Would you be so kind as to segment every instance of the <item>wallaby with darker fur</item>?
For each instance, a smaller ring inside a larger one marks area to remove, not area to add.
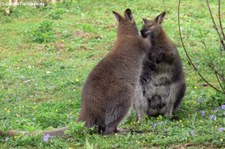
[[[174,114],[173,113],[180,105],[186,89],[185,78],[180,57],[175,45],[167,36],[165,32],[162,27],[162,23],[166,13],[164,12],[152,20],[143,19],[144,23],[141,33],[143,37],[151,36],[152,48],[151,53],[149,53],[148,58],[144,61],[142,74],[140,80],[139,84],[136,89],[135,97],[134,102],[134,107],[137,113],[138,119],[139,121],[144,115],[153,116],[161,114],[170,117]]]
[[[99,133],[105,134],[111,134],[115,133],[119,131],[117,127],[122,120],[127,114],[133,103],[134,90],[139,80],[143,62],[145,56],[147,55],[151,45],[149,39],[144,39],[139,36],[139,32],[137,28],[130,9],[125,10],[125,17],[123,17],[119,14],[117,12],[113,12],[118,22],[117,36],[116,41],[113,47],[110,51],[97,65],[91,72],[88,77],[84,85],[82,93],[82,97],[81,110],[79,116],[78,121],[84,121],[87,127],[91,127],[95,126],[99,128]]]

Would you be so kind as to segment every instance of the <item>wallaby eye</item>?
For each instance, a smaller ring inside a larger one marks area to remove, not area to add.
[[[150,28],[154,25],[152,24],[151,24],[146,27],[149,28]]]

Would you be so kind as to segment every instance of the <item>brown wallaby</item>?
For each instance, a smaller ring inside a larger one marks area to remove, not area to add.
[[[140,80],[139,86],[137,86],[135,96],[134,103],[134,107],[137,113],[138,119],[139,120],[147,114],[149,116],[153,116],[161,114],[171,117],[174,111],[178,108],[182,101],[186,89],[184,72],[183,72],[181,59],[175,45],[167,36],[165,32],[162,27],[162,23],[165,17],[166,13],[165,11],[152,20],[143,19],[144,23],[141,33],[143,37],[151,36],[152,49],[147,58],[143,64],[143,69]]]
[[[133,103],[133,99],[135,88],[139,80],[143,63],[144,57],[147,56],[149,50],[151,46],[149,39],[145,39],[139,36],[139,32],[138,30],[130,9],[126,9],[124,18],[119,13],[112,11],[118,22],[117,36],[116,41],[113,47],[110,51],[97,65],[91,72],[88,77],[84,85],[82,93],[81,110],[77,121],[84,121],[87,127],[98,127],[98,132],[104,135],[119,132],[117,127],[122,120],[127,114]]]

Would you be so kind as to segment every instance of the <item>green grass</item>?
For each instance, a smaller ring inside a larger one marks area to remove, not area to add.
[[[11,16],[4,15],[3,7],[0,11],[0,108],[0,129],[5,131],[14,129],[19,130],[34,131],[66,126],[70,126],[67,137],[59,138],[50,138],[48,142],[44,142],[42,135],[30,137],[31,136],[0,137],[0,148],[87,148],[134,148],[153,147],[157,148],[172,147],[172,148],[190,146],[194,148],[207,147],[209,148],[225,146],[225,130],[221,133],[218,128],[225,128],[225,110],[214,111],[224,103],[224,97],[210,88],[203,85],[205,84],[189,64],[181,45],[178,32],[177,17],[177,1],[173,0],[163,1],[119,1],[101,0],[99,1],[89,0],[87,1],[79,1],[54,6],[50,5],[44,8],[20,7],[15,8]],[[112,13],[113,10],[122,13],[128,7],[132,9],[136,21],[139,28],[142,26],[142,18],[151,18],[166,10],[168,13],[163,25],[168,35],[176,43],[183,62],[183,66],[185,71],[187,84],[187,91],[181,108],[176,114],[180,120],[171,120],[161,116],[157,117],[147,118],[139,124],[135,121],[136,115],[133,110],[130,116],[120,126],[124,128],[132,128],[136,130],[145,130],[149,132],[142,134],[135,134],[104,136],[93,134],[91,130],[83,128],[81,124],[76,124],[76,119],[80,108],[80,104],[82,85],[90,71],[107,52],[111,48],[116,36],[116,22]],[[192,0],[186,0],[182,2],[181,17],[181,21],[183,34],[186,46],[195,63],[197,63],[200,70],[213,85],[218,86],[215,77],[205,66],[206,53],[201,42],[203,39],[209,48],[214,50],[218,49],[218,38],[213,27],[204,1]],[[40,28],[46,21],[53,23],[49,26],[52,34],[43,35],[35,34],[44,32]],[[211,6],[216,14],[217,12],[217,5],[216,1],[211,1]],[[210,115],[216,115],[216,120],[209,119]],[[52,39],[50,40],[35,40],[37,35],[42,39]],[[225,10],[225,3],[222,3],[221,10]],[[202,116],[202,111],[205,111],[205,116]],[[215,57],[213,51],[209,53]],[[225,17],[224,11],[221,18]],[[220,67],[224,69],[225,64]],[[196,100],[200,98],[200,103]]]

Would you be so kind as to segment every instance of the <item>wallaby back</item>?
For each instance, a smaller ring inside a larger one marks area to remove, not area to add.
[[[138,31],[130,9],[125,10],[125,15],[123,18],[118,12],[113,12],[118,22],[117,37],[116,41],[109,53],[103,58],[91,72],[88,77],[83,87],[82,96],[81,111],[79,116],[78,121],[84,121],[87,127],[97,126],[99,128],[99,132],[103,134],[109,134],[113,133],[118,132],[117,127],[121,121],[127,114],[132,104],[132,99],[134,94],[134,90],[140,76],[143,60],[151,46],[149,39],[144,39],[138,35]]]

